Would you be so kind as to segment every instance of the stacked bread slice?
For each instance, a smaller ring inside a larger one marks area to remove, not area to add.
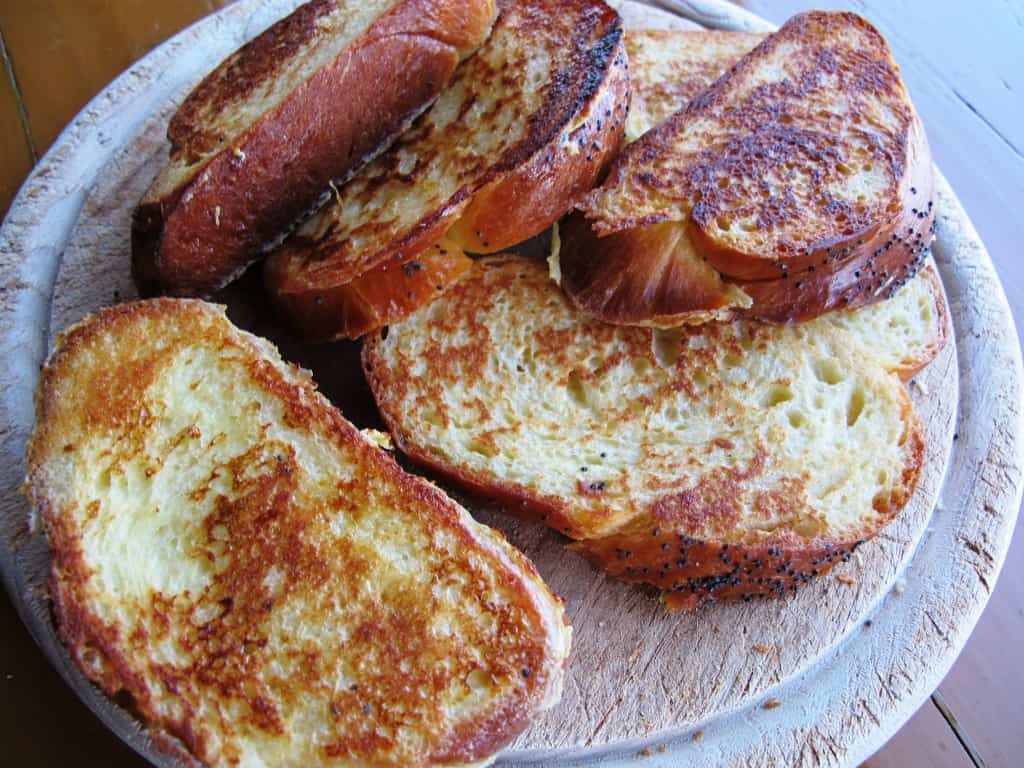
[[[394,146],[349,183],[337,189],[328,204],[268,257],[264,282],[279,315],[301,338],[318,341],[357,336],[396,320],[443,291],[470,263],[462,251],[489,252],[521,243],[549,227],[595,184],[620,144],[629,97],[620,17],[600,0],[510,0],[501,4],[491,37],[472,58],[464,63],[432,108]]]
[[[933,360],[947,337],[946,303],[934,267],[908,281],[887,300],[825,313],[802,323],[782,325],[737,318],[660,329],[614,325],[550,281],[543,265],[516,255],[480,260],[441,300],[364,342],[364,367],[385,420],[401,449],[418,462],[485,497],[499,499],[514,513],[544,522],[574,540],[572,546],[615,577],[659,587],[670,607],[691,607],[708,600],[749,599],[788,592],[842,560],[896,515],[913,493],[923,456],[923,433],[902,382]],[[632,64],[634,101],[629,125],[636,136],[715,82],[744,70],[743,53],[759,43],[757,36],[711,33],[630,31],[625,38]],[[565,233],[563,227],[550,260],[551,274],[566,286]],[[864,36],[862,22],[840,15],[814,22]],[[623,150],[616,167],[648,153],[647,134]],[[631,263],[618,263],[624,282],[636,277]],[[574,258],[605,256],[577,244]],[[796,46],[792,24],[775,37]],[[639,312],[646,307],[638,293],[630,306]],[[630,229],[632,242],[652,246]],[[653,283],[671,281],[671,270]]]
[[[589,196],[563,229],[562,286],[578,306],[604,321],[662,327],[740,316],[780,321],[806,320],[833,309],[858,306],[890,297],[922,266],[932,234],[932,167],[926,138],[885,40],[867,21],[851,13],[810,12],[796,16],[754,48],[705,91],[627,148],[617,159],[606,182]]]
[[[329,183],[346,178],[386,147],[438,96],[460,60],[472,53],[488,36],[495,16],[494,0],[311,0],[228,57],[197,86],[174,115],[166,132],[171,143],[170,160],[138,205],[132,226],[133,275],[141,294],[207,295],[234,279],[321,201]]]

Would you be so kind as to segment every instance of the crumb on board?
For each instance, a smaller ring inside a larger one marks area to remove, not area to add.
[[[642,749],[638,752],[638,757],[651,757],[654,753],[652,749],[647,747]]]
[[[754,644],[752,647],[753,650],[759,653],[768,653],[772,650],[770,646],[765,645],[761,644]]]
[[[907,584],[906,580],[904,578],[900,578],[894,583],[893,590],[894,594],[901,595],[905,591]]]
[[[698,730],[693,734],[692,739],[695,743],[703,740],[704,736],[704,732],[702,730]]]
[[[849,585],[854,585],[858,583],[858,579],[851,575],[844,573],[840,573],[835,576],[835,580],[842,584]]]
[[[770,710],[779,707],[782,703],[779,699],[775,698],[770,698],[762,704],[762,709],[766,710]]]

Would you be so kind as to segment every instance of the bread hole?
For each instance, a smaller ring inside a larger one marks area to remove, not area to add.
[[[654,331],[653,338],[654,355],[659,365],[666,368],[674,367],[681,353],[681,345],[682,335],[679,329],[658,329]]]
[[[423,417],[427,423],[433,426],[439,427],[443,425],[443,421],[437,411],[429,410],[424,412]]]
[[[728,368],[735,368],[742,364],[742,357],[738,354],[730,352],[724,356],[724,365]]]
[[[474,691],[485,691],[490,689],[492,685],[492,679],[490,675],[487,671],[478,668],[473,670],[467,677],[467,684],[470,689]]]
[[[97,488],[101,491],[109,491],[111,484],[111,471],[109,467],[105,467],[100,473],[97,479]]]
[[[788,414],[788,420],[792,428],[799,429],[808,423],[806,417],[801,411],[795,410],[791,410]]]
[[[859,419],[865,407],[865,394],[861,388],[857,386],[851,394],[847,407],[847,427],[853,427]]]
[[[703,370],[698,369],[692,373],[692,381],[697,387],[702,389],[707,387],[709,380],[706,372]]]
[[[587,405],[588,401],[586,388],[579,373],[575,368],[569,372],[567,379],[567,390],[571,398],[581,405]]]
[[[886,486],[889,482],[889,474],[888,470],[884,469],[880,469],[877,475],[877,484],[881,486]]]
[[[817,359],[814,365],[814,373],[817,379],[829,385],[835,385],[843,381],[844,377],[837,361],[833,358]]]
[[[720,190],[726,188],[729,184],[728,178],[724,177],[720,177],[717,182],[717,186]]]
[[[716,224],[719,229],[723,231],[729,231],[732,225],[732,221],[727,217],[723,216],[716,217]]]
[[[853,175],[856,171],[856,165],[841,162],[836,165],[837,170],[841,173],[845,175]]]
[[[665,411],[665,417],[669,420],[673,422],[678,421],[680,415],[678,408],[675,404],[670,404]]]
[[[790,387],[781,385],[776,385],[771,387],[763,402],[763,407],[768,408],[774,407],[782,403],[787,402],[793,399],[794,393]]]
[[[651,368],[650,362],[645,358],[634,358],[632,365],[633,369],[636,374],[642,376],[646,374]]]

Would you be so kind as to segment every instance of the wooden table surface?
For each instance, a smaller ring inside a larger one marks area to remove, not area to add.
[[[926,126],[934,157],[958,194],[984,240],[1000,275],[1021,333],[1024,316],[1024,269],[1015,251],[1024,236],[1015,204],[1024,200],[1024,3],[1001,0],[940,4],[919,0],[854,0],[838,3],[797,0],[748,0],[741,5],[777,23],[808,7],[848,7],[868,17],[888,38]],[[4,214],[23,179],[72,117],[106,83],[152,47],[196,19],[227,4],[229,0],[4,0],[0,5],[0,29],[5,72],[0,73],[0,215]],[[932,697],[868,765],[897,768],[1021,765],[1024,759],[1024,718],[1018,696],[1024,691],[1024,533],[1018,530],[989,604],[960,659]],[[0,597],[0,737],[7,765],[141,766],[144,762],[112,736],[76,698],[38,652],[5,596]]]

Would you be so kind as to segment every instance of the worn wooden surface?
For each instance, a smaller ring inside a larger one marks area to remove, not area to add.
[[[863,553],[869,575],[852,588],[831,582],[819,584],[795,599],[770,606],[721,608],[695,616],[667,620],[650,598],[605,581],[574,558],[564,555],[556,538],[531,527],[513,525],[499,517],[492,518],[540,562],[541,570],[557,590],[571,596],[570,609],[576,616],[577,648],[573,673],[564,704],[522,740],[521,746],[562,746],[589,741],[596,744],[655,732],[667,723],[683,723],[701,718],[710,709],[729,709],[764,694],[768,688],[805,667],[850,629],[855,636],[863,629],[863,613],[890,585],[920,534],[926,532],[931,505],[925,495],[938,489],[943,438],[950,436],[956,361],[950,349],[922,380],[930,396],[916,398],[926,407],[932,434],[932,472],[909,515]],[[143,128],[141,135],[91,193],[67,254],[55,298],[54,329],[89,308],[131,294],[124,270],[124,210],[134,202],[165,149],[160,138],[165,118],[158,117]],[[909,688],[905,682],[897,685],[883,683],[879,692],[899,701]],[[776,647],[770,660],[744,646],[745,641]],[[321,370],[319,378],[327,382],[350,381],[345,372]],[[317,354],[291,346],[292,353],[315,364]],[[829,619],[821,619],[821,604],[838,606]],[[767,628],[776,635],[751,637],[752,627]],[[692,665],[695,655],[710,661],[695,674]],[[620,693],[622,700],[606,696],[609,689]],[[593,670],[580,662],[580,658],[596,662]],[[737,628],[747,628],[746,637],[736,638]],[[854,637],[844,648],[864,641]],[[953,228],[946,235],[964,236]],[[841,659],[843,648],[831,655]]]

